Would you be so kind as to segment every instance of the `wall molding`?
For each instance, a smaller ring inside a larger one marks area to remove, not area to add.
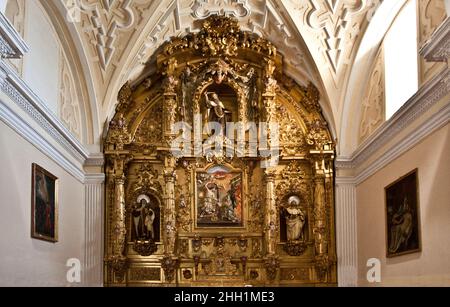
[[[449,123],[450,119],[450,101],[445,101],[445,105],[417,128],[412,131],[398,143],[391,146],[378,158],[367,166],[364,164],[403,130],[423,115],[450,93],[450,68],[448,64],[445,68],[428,82],[396,112],[392,118],[384,123],[380,128],[358,147],[354,153],[349,157],[342,156],[337,158],[336,167],[339,169],[351,169],[357,171],[364,166],[363,170],[355,174],[352,180],[357,184],[361,183],[417,144],[422,140],[435,131]],[[428,61],[442,62],[443,61],[448,63],[450,56],[450,17],[447,18],[420,50],[420,54]]]
[[[28,46],[17,31],[15,30],[13,26],[2,12],[0,12],[0,54],[2,58],[20,58],[30,50]]]
[[[428,41],[424,45],[419,52],[427,61],[432,62],[447,62],[450,57],[450,17],[447,17],[445,21],[439,26]]]
[[[14,103],[30,117],[26,119],[9,106],[10,102],[1,101],[0,105],[1,119],[10,127],[69,173],[80,182],[84,183],[91,180],[89,176],[84,170],[84,166],[102,166],[104,162],[103,153],[91,153],[62,123],[48,108],[44,102],[40,99],[28,85],[9,64],[3,59],[8,58],[19,58],[29,51],[29,48],[14,28],[2,13],[0,13],[0,50],[2,57],[0,60],[0,90],[6,94]],[[41,127],[45,132],[35,129],[30,124],[30,119]],[[47,140],[53,140],[62,147],[62,150]]]
[[[408,136],[385,152],[382,156],[377,159],[363,171],[356,176],[355,181],[358,185],[366,180],[374,174],[408,151],[437,130],[447,125],[450,121],[450,103],[438,111],[428,120],[419,127],[411,132]]]
[[[424,114],[443,98],[450,93],[450,69],[447,67],[425,85],[407,102],[402,107],[392,118],[384,123],[378,130],[359,146],[352,156],[348,157],[338,157],[336,164],[337,169],[359,169],[365,162],[403,130]],[[396,158],[414,145],[433,132],[449,122],[448,107],[448,103],[443,109],[437,112],[429,119],[417,129],[413,131],[404,139],[387,150],[383,156],[369,166],[361,174],[355,174],[355,182],[359,184]]]
[[[415,129],[401,141],[390,148],[381,156],[353,177],[349,177],[347,180],[358,185],[363,182],[406,152],[415,146],[428,136],[446,125],[450,122],[450,100],[449,103],[438,111],[430,118],[416,129]],[[339,169],[345,169],[353,168],[354,162],[338,158],[336,166]],[[349,168],[349,165],[353,166]]]
[[[10,69],[4,61],[0,61],[0,89],[17,105],[30,116],[31,119],[44,129],[45,133],[37,130],[28,123],[29,119],[25,119],[7,105],[11,102],[0,101],[0,112],[2,121],[60,166],[80,182],[83,183],[90,180],[89,174],[84,171],[84,166],[102,166],[104,162],[103,153],[91,153],[81,144],[71,134],[50,112],[45,106],[43,108],[35,93],[29,92],[26,96],[20,91],[25,88],[19,83],[12,82],[10,76],[5,73],[5,68]],[[65,150],[61,150],[48,141],[49,137],[60,145]]]
[[[85,179],[85,173],[80,167],[69,159],[57,149],[42,135],[38,132],[28,123],[21,117],[19,116],[13,111],[0,99],[0,119],[8,126],[27,141],[33,145],[39,150],[53,160],[57,164],[73,176],[74,178],[83,183]]]

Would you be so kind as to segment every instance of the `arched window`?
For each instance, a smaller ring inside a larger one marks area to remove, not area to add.
[[[384,41],[385,63],[386,109],[386,120],[392,117],[410,97],[417,92],[419,84],[418,61],[418,45],[417,16],[417,0],[409,0],[396,18],[386,35]]]

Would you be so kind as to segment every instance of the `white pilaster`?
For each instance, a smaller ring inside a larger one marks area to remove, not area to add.
[[[338,285],[341,287],[352,287],[357,286],[357,264],[357,236],[356,193],[356,185],[353,178],[338,178],[336,180],[336,232],[337,246],[338,268]]]
[[[86,175],[85,188],[85,254],[83,274],[83,282],[84,286],[102,286],[103,282],[103,221],[104,193],[104,174],[96,174],[94,175]]]

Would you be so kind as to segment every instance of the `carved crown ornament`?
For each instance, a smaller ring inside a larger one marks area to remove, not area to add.
[[[254,52],[270,58],[275,58],[277,55],[277,49],[272,43],[252,33],[241,31],[237,20],[232,18],[217,15],[213,15],[205,20],[202,28],[199,33],[193,34],[189,34],[181,38],[173,38],[168,44],[164,46],[162,54],[166,57],[171,57],[179,53],[189,51],[194,51],[200,55],[206,57],[210,57],[227,56],[232,57],[237,56],[239,51],[244,49],[254,51]]]

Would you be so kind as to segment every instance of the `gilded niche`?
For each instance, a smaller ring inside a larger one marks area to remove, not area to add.
[[[139,82],[125,84],[118,94],[118,103],[105,140],[106,182],[105,284],[109,286],[158,285],[184,286],[303,285],[336,285],[336,272],[334,226],[334,145],[320,108],[318,90],[311,84],[304,88],[282,73],[283,59],[272,43],[254,34],[241,31],[235,19],[219,16],[212,16],[204,20],[201,31],[172,39],[162,47]]]

